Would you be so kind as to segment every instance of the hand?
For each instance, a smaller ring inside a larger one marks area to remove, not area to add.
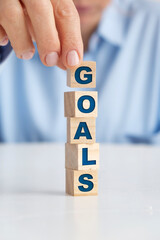
[[[47,66],[52,66],[56,65],[63,69],[70,68],[81,63],[83,56],[83,47],[78,13],[72,0],[21,0],[23,1],[15,0],[0,0],[0,45],[6,45],[9,39],[17,57],[23,59],[30,59],[34,56],[35,49],[32,41],[35,40],[37,45],[40,58],[43,64]]]

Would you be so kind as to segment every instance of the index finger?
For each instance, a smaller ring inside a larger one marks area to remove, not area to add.
[[[53,4],[54,14],[57,28],[60,40],[61,46],[61,58],[63,65],[67,68],[71,68],[81,63],[81,62],[83,58],[83,46],[81,33],[79,16],[75,6],[73,2],[73,0],[51,0],[52,4]]]

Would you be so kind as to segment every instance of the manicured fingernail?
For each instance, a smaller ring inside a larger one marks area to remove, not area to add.
[[[50,66],[55,66],[57,64],[59,57],[57,52],[52,52],[47,55],[46,56],[45,60],[47,65]]]
[[[79,64],[79,58],[78,53],[74,50],[70,51],[67,55],[67,62],[68,66],[72,66],[71,67],[75,66]]]
[[[6,46],[7,45],[9,41],[7,36],[5,36],[0,42],[1,47],[2,46]]]
[[[33,51],[28,51],[30,52],[23,53],[21,56],[22,59],[27,60],[31,59],[33,57],[34,53]]]

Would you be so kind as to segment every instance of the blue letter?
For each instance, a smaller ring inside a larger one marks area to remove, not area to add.
[[[82,165],[96,165],[96,160],[90,160],[89,162],[88,157],[88,148],[82,148]]]
[[[82,80],[80,77],[81,70],[82,71],[86,70],[84,71],[88,72],[92,72],[92,69],[90,67],[82,66],[78,68],[77,69],[75,72],[75,77],[76,81],[80,84],[88,84],[92,82],[92,74],[84,74],[84,77],[88,79],[86,80]]]
[[[76,133],[74,139],[78,139],[82,136],[84,136],[88,139],[92,139],[92,138],[87,125],[86,122],[80,122]],[[82,132],[82,129],[84,129],[84,132]]]
[[[82,192],[88,192],[92,190],[94,186],[93,182],[86,180],[83,178],[93,179],[92,175],[88,174],[84,174],[79,177],[79,182],[82,184],[88,185],[88,188],[84,188],[83,186],[78,186],[79,190]]]
[[[90,112],[94,111],[95,107],[95,101],[93,97],[86,95],[85,96],[81,96],[78,100],[77,106],[78,104],[78,109],[83,113],[92,113]],[[87,109],[86,110],[83,106],[83,101],[85,100],[89,100],[90,104],[89,108]]]

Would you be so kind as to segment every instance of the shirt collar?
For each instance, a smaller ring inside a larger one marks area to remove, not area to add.
[[[126,17],[119,13],[118,11],[112,3],[111,5],[106,8],[103,14],[99,25],[97,31],[97,33],[103,40],[108,41],[112,44],[114,45],[121,46],[124,40],[125,31],[126,23]]]
[[[110,5],[104,10],[100,23],[97,30],[97,34],[104,40],[109,42],[112,44],[117,46],[121,46],[124,42],[128,24],[130,19],[138,8],[139,4],[136,0],[112,0]]]

